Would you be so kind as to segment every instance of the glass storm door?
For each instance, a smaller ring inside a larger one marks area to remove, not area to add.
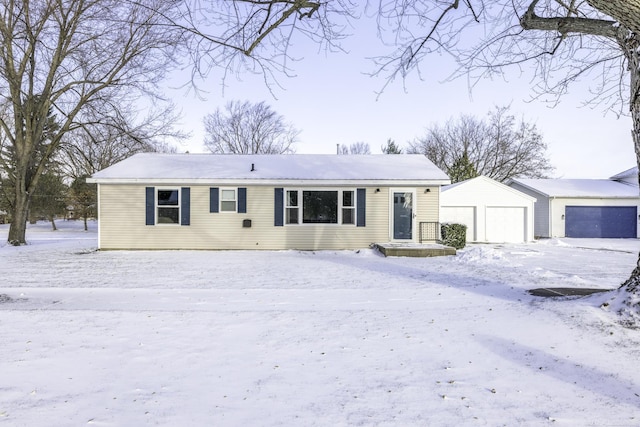
[[[413,201],[414,197],[412,192],[393,192],[393,240],[413,240],[413,219],[414,215],[413,208]]]

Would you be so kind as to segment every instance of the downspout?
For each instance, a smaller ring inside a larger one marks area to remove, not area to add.
[[[553,203],[554,197],[549,197],[549,211],[548,226],[549,238],[553,238],[554,237],[553,232]]]
[[[101,237],[101,216],[102,216],[100,211],[101,191],[101,184],[97,183],[96,206],[96,215],[98,224],[98,248],[100,251],[102,242]]]

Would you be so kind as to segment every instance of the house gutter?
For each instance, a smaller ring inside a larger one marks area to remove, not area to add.
[[[451,180],[393,180],[339,179],[326,180],[316,179],[311,180],[303,179],[247,179],[237,178],[231,179],[201,178],[195,178],[191,179],[179,178],[144,179],[138,178],[94,178],[90,177],[86,179],[86,183],[107,184],[138,185],[219,185],[268,186],[272,186],[276,185],[287,186],[329,186],[333,187],[348,186],[398,186],[411,187],[440,186],[449,184]]]

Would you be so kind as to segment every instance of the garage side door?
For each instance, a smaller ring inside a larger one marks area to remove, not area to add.
[[[526,226],[525,211],[525,207],[487,207],[486,212],[486,236],[488,242],[497,243],[507,242],[512,243],[520,243],[524,242],[526,238],[525,233]]]
[[[475,207],[471,206],[464,207],[441,207],[441,214],[440,223],[457,223],[467,225],[466,238],[467,243],[475,241]]]
[[[566,206],[565,211],[565,237],[588,238],[637,238],[637,206]]]

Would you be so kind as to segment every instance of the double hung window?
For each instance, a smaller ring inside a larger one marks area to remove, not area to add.
[[[221,194],[220,201],[220,212],[237,212],[237,196],[236,189],[227,189],[223,188],[219,190]]]
[[[158,189],[156,198],[157,202],[156,208],[157,214],[157,224],[180,224],[180,189]]]
[[[354,191],[342,191],[342,224],[355,224],[356,220],[355,205],[355,196]]]
[[[287,190],[286,194],[285,203],[285,224],[299,224],[300,210],[299,199],[297,190]]]

